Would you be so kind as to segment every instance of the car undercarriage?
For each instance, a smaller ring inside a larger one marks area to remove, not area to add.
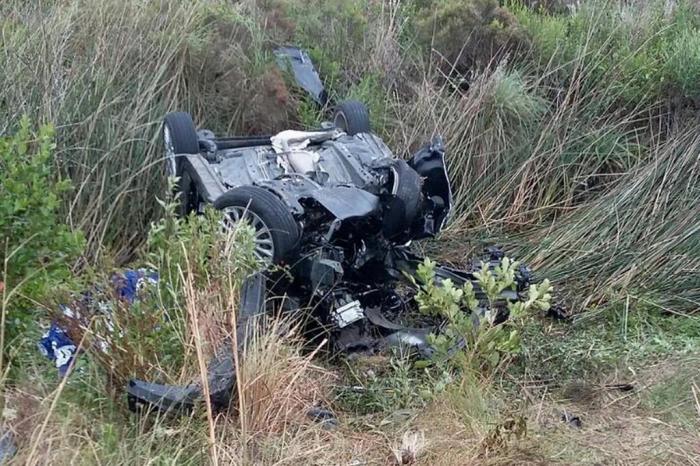
[[[208,383],[212,404],[227,407],[234,391],[236,373],[233,355],[244,343],[254,316],[282,311],[298,316],[308,333],[327,336],[332,354],[373,354],[395,346],[408,347],[427,359],[433,351],[427,335],[440,333],[445,321],[420,315],[415,298],[417,290],[414,276],[424,259],[412,251],[411,242],[436,236],[447,222],[453,200],[444,159],[445,146],[438,135],[406,160],[395,156],[378,136],[371,132],[368,110],[359,102],[351,101],[335,105],[331,120],[314,131],[286,130],[271,136],[216,137],[211,130],[196,130],[190,115],[182,113],[168,114],[163,127],[167,175],[180,178],[177,188],[182,215],[201,213],[208,204],[222,212],[224,228],[234,228],[244,220],[255,229],[255,254],[266,269],[246,279],[236,329],[238,349],[228,340],[209,364]],[[180,388],[132,379],[127,388],[131,408],[148,405],[165,410],[190,408],[203,394],[199,383]],[[436,269],[437,285],[448,279],[458,287],[470,282],[479,301],[486,299],[475,274],[482,266],[482,261],[474,261],[459,269],[439,264]],[[495,306],[499,322],[508,317],[508,304],[521,299],[532,281],[530,270],[522,265],[515,274],[512,289],[503,290]],[[312,67],[304,66],[295,77],[312,98],[320,96]],[[504,257],[501,250],[489,249],[483,259],[493,271]],[[287,49],[286,56],[299,60],[304,58],[297,49]]]

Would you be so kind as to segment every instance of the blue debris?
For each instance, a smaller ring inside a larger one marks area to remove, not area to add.
[[[138,294],[147,286],[158,282],[158,274],[153,271],[145,269],[139,269],[137,270],[127,270],[121,274],[114,274],[111,280],[115,290],[120,299],[127,301],[128,303],[132,303],[138,298]]]
[[[54,322],[46,333],[41,338],[38,345],[39,349],[44,356],[55,362],[56,367],[61,377],[65,376],[74,358],[77,348],[65,331]]]
[[[13,434],[9,431],[0,431],[0,464],[6,464],[15,455],[17,451],[17,447],[14,441]]]
[[[39,350],[44,356],[53,361],[61,377],[66,375],[75,357],[77,347],[64,328],[54,321],[48,330],[42,336],[38,343]],[[128,269],[121,273],[115,273],[111,278],[112,288],[119,299],[130,304],[139,299],[139,295],[143,289],[158,282],[158,274],[152,270],[144,269]],[[93,302],[92,293],[88,291],[82,294],[79,307],[86,307],[91,304],[96,304],[98,309],[104,312],[109,312],[110,306],[109,302]],[[60,308],[63,315],[67,318],[76,321],[79,325],[82,317],[79,312],[66,305],[61,305]],[[107,350],[106,342],[100,342],[105,344],[101,346],[103,351]]]

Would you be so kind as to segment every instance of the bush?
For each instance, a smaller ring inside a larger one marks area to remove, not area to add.
[[[453,69],[463,75],[469,72],[474,72],[501,61],[502,58],[518,49],[528,46],[528,37],[518,23],[517,18],[495,0],[433,0],[420,3],[416,16],[415,24],[418,40],[423,46],[433,48],[440,55],[441,68],[449,73]]]
[[[35,320],[26,310],[35,302],[47,299],[56,292],[55,287],[70,279],[72,265],[82,251],[83,239],[81,234],[73,231],[63,221],[60,210],[62,197],[71,189],[70,179],[56,180],[56,175],[52,168],[54,161],[53,129],[49,126],[43,126],[34,134],[29,118],[22,118],[16,135],[0,139],[0,266],[0,280],[2,296],[8,335],[12,338]]]
[[[525,300],[508,303],[509,322],[501,324],[498,319],[502,311],[496,307],[502,292],[506,290],[513,290],[515,286],[515,272],[519,264],[505,257],[493,271],[487,263],[483,263],[480,271],[475,273],[480,289],[486,296],[485,300],[478,300],[472,283],[467,281],[462,288],[456,288],[451,280],[447,279],[437,282],[435,274],[435,263],[428,259],[418,267],[417,276],[420,283],[416,297],[421,312],[428,315],[445,318],[445,327],[439,335],[431,334],[429,341],[435,349],[434,358],[440,365],[450,361],[458,367],[469,367],[494,369],[506,357],[518,352],[520,348],[518,321],[533,311],[547,311],[550,306],[552,288],[547,279],[538,285],[531,285]]]

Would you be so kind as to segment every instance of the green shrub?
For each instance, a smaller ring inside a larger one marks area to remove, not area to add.
[[[0,139],[0,268],[0,282],[2,286],[3,306],[9,337],[15,336],[35,319],[26,311],[33,302],[45,300],[56,292],[56,287],[71,278],[71,267],[82,251],[83,241],[82,235],[63,223],[61,212],[61,199],[71,188],[70,179],[56,180],[56,174],[52,169],[54,161],[54,147],[53,128],[47,125],[43,126],[35,133],[28,118],[23,118],[15,135]]]
[[[418,42],[424,47],[433,49],[441,56],[442,68],[448,71],[453,68],[462,73],[473,72],[500,61],[505,56],[520,48],[525,48],[528,44],[528,37],[518,23],[517,18],[495,0],[433,0],[419,3],[415,21],[415,26]]]
[[[446,322],[445,328],[439,335],[431,334],[429,340],[435,351],[434,359],[440,364],[450,361],[457,367],[496,368],[503,358],[516,353],[520,350],[519,321],[533,311],[546,311],[550,306],[552,288],[547,279],[538,285],[531,285],[524,300],[508,303],[509,319],[506,323],[497,323],[498,311],[497,305],[503,291],[515,289],[515,272],[519,264],[504,257],[499,265],[492,271],[487,263],[483,263],[480,271],[475,273],[480,289],[486,296],[486,300],[478,301],[472,283],[468,281],[460,288],[456,288],[450,278],[436,282],[435,263],[427,259],[418,267],[417,278],[420,283],[416,297],[421,312],[428,315],[444,318]],[[461,345],[464,351],[458,351]]]

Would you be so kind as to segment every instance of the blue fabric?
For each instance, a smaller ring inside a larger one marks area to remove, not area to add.
[[[39,342],[39,348],[42,354],[54,362],[60,376],[65,376],[74,358],[76,350],[76,346],[63,329],[53,322],[50,328],[42,337]]]
[[[147,284],[158,283],[158,273],[145,269],[139,269],[137,270],[127,270],[121,274],[115,274],[112,278],[112,282],[119,298],[131,303],[138,298],[138,294]]]
[[[65,376],[75,356],[77,348],[65,330],[58,323],[54,321],[38,342],[39,351],[49,359],[54,362],[60,376]],[[111,278],[113,289],[118,298],[130,304],[139,299],[139,293],[146,287],[158,282],[158,273],[145,269],[128,269],[121,273],[115,273]],[[78,309],[84,308],[95,303],[99,309],[111,309],[108,303],[102,302],[94,303],[91,291],[86,291],[76,302],[75,310],[65,304],[60,306],[61,312],[67,319],[74,320],[79,324],[82,317]]]

